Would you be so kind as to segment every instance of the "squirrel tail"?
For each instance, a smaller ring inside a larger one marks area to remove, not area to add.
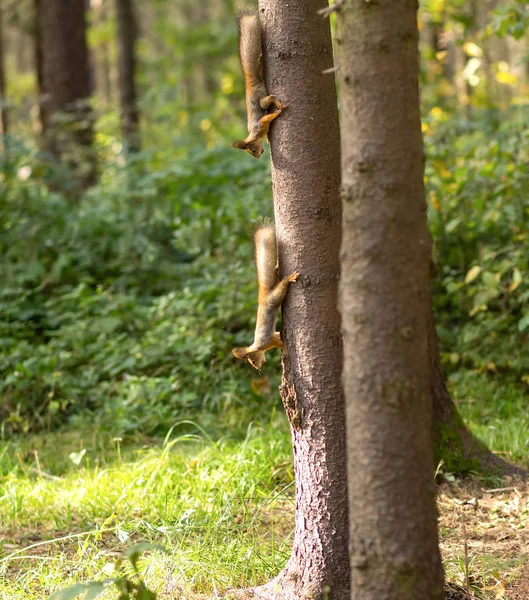
[[[236,18],[239,31],[239,49],[240,59],[245,79],[247,83],[253,86],[263,82],[264,78],[262,58],[262,45],[261,28],[259,18],[257,11],[247,10],[237,14]]]
[[[258,226],[254,233],[255,251],[255,259],[257,270],[259,294],[270,292],[275,286],[277,282],[277,255],[275,229],[273,223],[269,222],[264,222]]]

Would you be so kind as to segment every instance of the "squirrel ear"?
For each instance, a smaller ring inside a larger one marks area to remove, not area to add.
[[[239,140],[232,143],[231,146],[238,149],[246,150],[248,147],[248,143],[244,140]]]
[[[236,348],[232,349],[232,351],[233,355],[237,358],[243,361],[246,357],[246,353],[247,354],[246,348]]]

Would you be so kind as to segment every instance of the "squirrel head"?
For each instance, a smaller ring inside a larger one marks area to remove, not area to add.
[[[260,158],[264,151],[264,147],[263,142],[261,139],[251,141],[243,140],[239,140],[232,143],[232,147],[239,149],[245,150],[255,158]]]
[[[250,351],[246,348],[235,348],[231,351],[235,357],[241,360],[248,360],[251,366],[259,370],[266,361],[265,351],[262,350]]]

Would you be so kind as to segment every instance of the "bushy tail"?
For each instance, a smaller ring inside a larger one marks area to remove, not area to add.
[[[264,222],[258,226],[254,233],[255,251],[255,257],[258,279],[259,294],[268,292],[274,288],[277,282],[277,255],[275,229],[273,223],[269,222]]]
[[[252,86],[254,86],[264,81],[262,58],[262,45],[261,29],[258,12],[249,10],[238,13],[236,18],[239,30],[239,51],[241,64],[246,82]]]

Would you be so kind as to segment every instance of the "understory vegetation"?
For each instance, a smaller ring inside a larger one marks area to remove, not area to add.
[[[136,3],[153,22],[138,47],[142,151],[129,156],[120,141],[118,112],[112,94],[94,97],[98,183],[80,195],[68,188],[69,173],[37,143],[28,103],[36,81],[25,72],[8,79],[11,125],[0,176],[0,600],[43,600],[62,588],[95,580],[109,583],[101,599],[119,598],[112,577],[140,581],[132,563],[120,560],[122,552],[143,541],[164,546],[146,549],[137,564],[141,578],[161,598],[203,599],[217,597],[228,590],[265,582],[279,572],[289,557],[294,515],[294,485],[289,428],[279,396],[280,353],[269,351],[262,375],[232,356],[231,348],[249,344],[253,335],[257,295],[251,233],[256,221],[273,215],[268,149],[259,161],[228,147],[244,130],[244,92],[238,66],[232,7],[227,3],[217,21],[183,25],[174,3]],[[437,271],[432,283],[441,355],[451,394],[466,424],[494,453],[529,469],[529,107],[526,87],[515,92],[514,76],[500,61],[479,65],[482,40],[466,14],[466,2],[425,2],[423,27],[445,26],[461,53],[471,98],[461,106],[445,57],[421,43],[426,196]],[[529,488],[516,480],[495,480],[476,473],[454,473],[441,463],[437,468],[441,547],[448,581],[482,600],[527,600]],[[517,0],[499,11],[485,34],[526,35],[525,3]],[[114,21],[92,22],[89,42],[99,63],[114,56]],[[11,49],[7,73],[16,73]]]
[[[229,349],[251,339],[255,307],[255,286],[251,244],[252,221],[270,215],[271,198],[265,161],[249,163],[217,146],[211,149],[200,148],[161,161],[156,153],[145,152],[125,166],[119,153],[104,167],[100,183],[75,203],[48,187],[38,154],[25,147],[11,157],[1,199],[3,216],[0,241],[2,275],[0,353],[3,434],[50,431],[66,424],[78,426],[87,420],[117,436],[134,433],[139,427],[145,435],[164,434],[177,419],[216,414],[232,406],[247,411],[269,387],[250,383],[258,375],[233,359]],[[522,398],[529,388],[529,271],[528,197],[529,134],[526,129],[528,108],[515,108],[508,119],[497,120],[489,113],[479,114],[474,121],[449,119],[441,109],[432,109],[425,119],[426,179],[438,273],[433,282],[443,362],[453,385],[466,391],[471,382],[481,390],[477,401],[488,395],[485,381],[509,384],[509,398]],[[504,414],[513,401],[504,402],[497,398],[486,411]],[[266,375],[277,373],[277,358],[266,366]]]
[[[251,259],[251,222],[268,213],[271,204],[266,162],[247,162],[214,146],[161,162],[155,153],[144,152],[131,164],[120,164],[119,152],[102,172],[101,183],[75,203],[49,188],[37,154],[21,149],[11,160],[2,198],[1,261],[3,284],[1,294],[2,441],[0,446],[2,555],[0,559],[1,598],[39,599],[68,584],[116,576],[119,551],[142,539],[163,544],[168,552],[150,552],[138,563],[147,584],[163,598],[174,592],[193,599],[235,586],[262,582],[280,569],[288,557],[293,511],[293,482],[288,429],[278,396],[279,356],[266,363],[265,378],[232,358],[230,349],[251,339],[255,306],[254,268]],[[501,122],[484,113],[471,120],[450,120],[442,110],[431,110],[424,120],[427,156],[426,181],[439,275],[433,281],[443,360],[453,398],[468,425],[494,452],[528,467],[529,315],[527,173],[529,137],[523,126],[528,111],[519,107]],[[522,553],[496,556],[494,548],[471,548],[471,585],[478,597],[489,598],[506,589],[523,567]],[[462,583],[465,574],[460,526],[452,524],[442,531],[448,580]],[[520,528],[529,506],[526,494],[515,500]],[[496,481],[484,481],[476,491],[504,486]],[[439,466],[439,475],[452,482],[455,476]]]

